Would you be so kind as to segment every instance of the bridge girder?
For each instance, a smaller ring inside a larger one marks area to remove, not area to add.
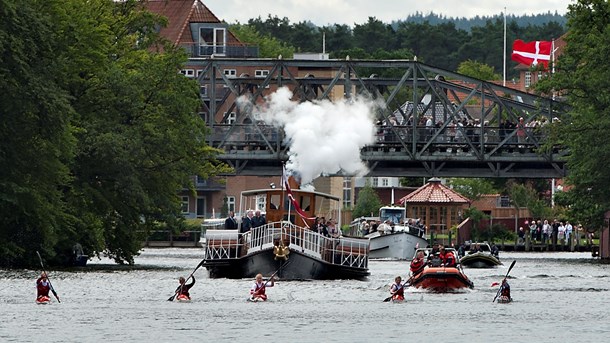
[[[211,131],[208,144],[225,152],[218,157],[234,168],[236,175],[281,175],[281,163],[288,159],[288,148],[282,130],[266,124],[253,117],[251,109],[238,107],[237,99],[243,96],[260,107],[266,100],[266,96],[280,87],[288,87],[297,101],[336,100],[340,98],[350,99],[355,96],[364,96],[382,103],[376,113],[380,135],[377,142],[361,149],[361,158],[369,166],[369,176],[509,177],[560,178],[567,174],[564,148],[549,143],[552,132],[552,120],[566,116],[563,104],[552,100],[462,75],[414,61],[402,60],[373,61],[359,60],[203,59],[189,62],[201,68],[198,80],[202,87],[202,98],[206,122]],[[500,124],[505,118],[516,123],[523,117],[523,130],[502,128]],[[422,117],[431,117],[436,124],[434,128],[418,125]],[[226,70],[243,71],[236,77],[230,77]],[[472,126],[456,124],[463,121],[478,123]],[[267,72],[252,76],[262,70]]]

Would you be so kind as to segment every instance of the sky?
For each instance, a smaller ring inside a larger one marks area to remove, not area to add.
[[[410,14],[417,12],[427,14],[432,12],[450,17],[460,17],[489,16],[502,13],[505,7],[507,14],[519,15],[545,13],[549,11],[565,14],[568,6],[573,0],[465,0],[461,1],[451,0],[284,0],[202,0],[205,5],[220,19],[232,24],[236,22],[245,23],[250,19],[260,17],[266,19],[269,14],[280,18],[287,17],[291,23],[297,23],[303,21],[310,21],[319,26],[323,26],[331,24],[346,24],[353,27],[354,24],[365,24],[370,16],[387,23],[405,18]]]

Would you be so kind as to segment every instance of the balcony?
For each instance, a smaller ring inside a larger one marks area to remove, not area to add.
[[[213,56],[219,56],[231,58],[257,58],[259,51],[258,46],[242,44],[243,43],[238,44],[214,45],[204,45],[194,42],[190,43],[180,45],[181,47],[186,50],[190,58],[204,58]]]

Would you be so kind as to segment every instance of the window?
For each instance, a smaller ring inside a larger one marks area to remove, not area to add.
[[[205,217],[206,214],[205,209],[206,211],[206,199],[203,197],[197,197],[196,202],[196,217],[200,218]]]
[[[195,74],[195,73],[194,69],[184,69],[179,72],[187,77],[192,78],[193,78]]]
[[[537,75],[537,81],[541,80],[543,76],[543,74],[540,70]]]
[[[190,213],[189,204],[189,197],[187,196],[182,196],[181,199],[181,209],[183,214],[187,214]]]
[[[236,113],[234,112],[230,112],[227,116],[227,112],[225,112],[224,115],[226,116],[226,120],[225,123],[228,124],[233,124],[236,120]]]
[[[269,70],[255,70],[255,77],[260,78],[264,78],[268,76],[269,74]],[[268,84],[265,88],[267,88],[266,89],[270,87]]]
[[[196,73],[197,77],[199,77],[203,72],[203,70],[201,69],[197,70]]]
[[[389,180],[387,178],[383,178],[381,179],[382,183],[382,187],[386,187],[389,186]]]
[[[223,71],[225,76],[229,77],[230,78],[235,78],[237,74],[237,73],[236,69],[224,69]]]
[[[525,81],[525,87],[528,88],[530,87],[531,83],[531,72],[527,71],[525,73],[524,79],[525,77],[524,83]]]
[[[267,77],[269,73],[269,70],[255,70],[255,77],[261,78],[263,77]]]
[[[206,186],[208,180],[200,176],[196,176],[196,185],[199,186]]]
[[[207,96],[208,91],[207,90],[207,85],[202,85],[204,86],[200,86],[200,96],[205,97],[203,96]]]
[[[499,207],[511,207],[510,200],[511,199],[507,196],[501,196],[499,200]]]
[[[266,195],[258,195],[256,198],[256,209],[258,210],[265,211],[266,205]]]
[[[220,55],[226,55],[226,32],[225,28],[200,28],[200,35],[199,40],[200,54],[201,56]]]
[[[374,177],[371,181],[372,187],[378,187],[379,183],[379,182],[378,178]]]
[[[347,209],[351,209],[352,204],[351,193],[352,193],[351,188],[351,178],[349,177],[344,177],[343,180],[343,208]]]
[[[235,203],[236,199],[235,196],[227,196],[227,203],[228,211],[232,211],[235,212]]]

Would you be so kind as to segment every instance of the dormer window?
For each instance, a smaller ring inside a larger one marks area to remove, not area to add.
[[[200,34],[199,39],[199,45],[200,55],[204,56],[219,55],[225,56],[226,52],[226,28],[210,27],[201,27],[199,31]]]

